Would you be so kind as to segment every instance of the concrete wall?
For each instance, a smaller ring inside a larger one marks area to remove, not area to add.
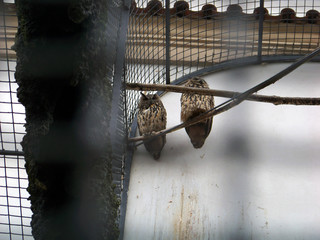
[[[320,147],[320,108],[316,106],[276,106],[271,104],[251,102],[247,101],[225,113],[215,117],[212,131],[205,144],[201,149],[194,149],[185,131],[181,130],[167,135],[167,142],[159,161],[155,161],[146,151],[143,145],[139,146],[134,155],[131,173],[125,229],[125,239],[129,240],[140,239],[215,239],[219,240],[246,239],[319,239],[320,235],[319,225],[320,221]],[[205,77],[211,88],[238,91],[243,91],[266,79],[284,68],[289,64],[269,64],[231,70],[210,75]],[[316,97],[320,95],[319,63],[310,63],[301,67],[278,82],[262,91],[258,94],[288,96],[305,96]],[[168,128],[180,123],[180,93],[171,93],[161,97],[168,113]],[[227,99],[216,98],[217,105]]]

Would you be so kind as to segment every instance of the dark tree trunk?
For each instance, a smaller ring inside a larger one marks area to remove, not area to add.
[[[104,30],[107,23],[106,16],[108,0],[16,0],[19,27],[16,39],[15,49],[17,53],[16,79],[19,85],[18,94],[19,101],[26,107],[26,134],[22,142],[29,181],[28,187],[33,215],[31,224],[34,238],[43,240],[60,239],[118,239],[118,230],[116,220],[118,201],[113,191],[111,167],[111,147],[108,130],[111,101],[111,84],[106,78],[109,70],[106,63],[107,57],[107,40]]]

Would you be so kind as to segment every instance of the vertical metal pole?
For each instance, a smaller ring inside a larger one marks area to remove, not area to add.
[[[121,101],[121,93],[123,90],[123,84],[122,79],[124,71],[124,65],[126,45],[127,34],[127,30],[129,22],[129,12],[131,1],[129,0],[123,0],[123,6],[119,9],[115,9],[115,11],[119,11],[120,16],[120,20],[117,39],[116,55],[114,62],[113,90],[112,95],[111,117],[110,122],[110,131],[111,139],[117,139],[117,129],[119,110],[119,104]],[[115,144],[115,141],[111,141],[113,145]],[[116,146],[112,146],[115,150]],[[108,23],[111,24],[113,23]]]
[[[111,115],[110,124],[110,134],[112,141],[112,150],[114,155],[119,148],[118,144],[119,138],[119,134],[117,133],[120,110],[119,109],[119,104],[121,101],[121,92],[124,91],[122,79],[124,72],[125,51],[126,49],[127,30],[129,22],[129,12],[131,4],[131,0],[122,0],[123,6],[119,9],[120,19],[119,27],[118,31],[116,51],[116,56],[114,62],[113,90],[112,97]],[[127,192],[123,191],[121,197],[121,202],[119,224],[119,228],[120,232],[119,239],[122,240],[124,235],[124,229],[126,210],[127,196]],[[124,186],[125,189],[128,189],[128,186]],[[127,144],[124,141],[123,144]],[[126,179],[129,176],[125,176]]]
[[[123,84],[122,83],[123,69],[123,65],[125,57],[125,45],[127,34],[127,30],[129,19],[129,7],[128,9],[127,7],[122,9],[120,13],[121,14],[120,27],[119,25],[118,35],[117,50],[114,69],[113,84],[112,104],[110,125],[111,135],[116,134],[114,130],[116,129],[117,123],[117,117],[119,109],[119,105],[121,92]]]
[[[166,23],[166,84],[170,84],[170,0],[166,0],[166,7],[165,11]]]
[[[263,29],[264,13],[264,0],[260,0],[260,4],[259,19],[259,30],[258,47],[258,59],[257,59],[259,63],[262,61],[262,47],[263,33]]]

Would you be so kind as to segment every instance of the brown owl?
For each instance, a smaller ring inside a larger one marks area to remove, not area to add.
[[[214,107],[214,97],[207,95],[202,95],[191,93],[183,93],[180,100],[181,102],[181,121],[185,122],[190,119]],[[197,123],[185,128],[186,131],[195,149],[196,148],[201,148],[203,145],[211,130],[212,125],[213,117]],[[194,77],[186,82],[185,86],[188,87],[204,88],[209,89],[209,87],[205,80],[197,77]]]
[[[151,135],[166,128],[167,114],[162,102],[157,94],[150,94],[146,95],[142,93],[138,107],[139,108],[137,117],[138,127],[140,135],[145,136]],[[153,156],[155,160],[159,159],[162,150],[166,142],[166,134],[155,138],[151,140],[149,139],[144,140],[144,144],[148,152]]]

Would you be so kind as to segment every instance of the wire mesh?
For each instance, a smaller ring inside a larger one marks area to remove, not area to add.
[[[24,166],[24,158],[21,156],[7,156],[5,155],[0,157],[0,239],[33,239],[30,226],[31,216],[30,203],[28,200],[29,195],[26,190],[28,183],[27,175]]]
[[[315,33],[320,31],[319,24],[319,20],[311,20],[310,11],[319,14],[320,6],[320,1],[276,1],[266,0],[264,3],[265,8],[268,9],[269,15],[279,17],[267,18],[264,24],[264,34],[263,39],[266,43],[264,45],[263,54],[268,56],[273,55],[301,55],[309,53],[319,45],[319,36]],[[319,19],[319,15],[315,18]]]
[[[162,84],[167,81],[166,76],[168,73],[171,81],[187,75],[193,72],[220,62],[242,57],[257,55],[257,49],[259,30],[257,22],[253,16],[247,16],[241,11],[252,12],[260,4],[256,2],[248,2],[237,5],[239,12],[234,14],[227,15],[227,18],[216,14],[217,11],[226,11],[230,5],[230,1],[213,1],[215,5],[202,1],[172,1],[168,4],[163,1],[138,1],[132,4],[132,8],[128,34],[127,51],[127,63],[128,73],[125,79],[129,82],[156,83]],[[128,92],[128,108],[134,111],[129,111],[128,118],[128,122],[132,121],[135,113],[136,102],[139,97],[138,93]],[[165,8],[170,8],[170,20],[166,23]],[[167,26],[169,28],[170,38],[168,42],[165,35]],[[170,58],[170,67],[167,69],[165,65],[167,58]],[[170,50],[170,54],[166,54],[166,48],[169,44]]]
[[[20,143],[25,133],[24,125],[25,123],[25,111],[23,106],[18,102],[17,95],[17,90],[18,86],[14,77],[16,62],[15,53],[11,48],[14,43],[14,39],[17,28],[17,21],[14,4],[0,2],[1,7],[0,10],[0,145],[0,235],[0,239],[33,239],[30,226],[31,216],[30,203],[28,200],[29,195],[27,191],[28,180],[24,165],[25,163]]]
[[[205,69],[213,69],[223,62],[233,64],[234,60],[244,61],[244,59],[253,58],[256,63],[270,59],[279,60],[285,56],[299,56],[309,53],[319,45],[319,37],[318,33],[320,29],[319,12],[320,8],[319,1],[310,0],[302,1],[290,0],[286,1],[256,0],[241,1],[237,0],[219,0],[215,1],[197,0],[183,1],[137,0],[132,3],[127,43],[127,70],[126,81],[131,82],[163,84],[167,82],[166,76],[170,76],[171,82],[195,73]],[[128,120],[129,126],[134,117],[139,96],[136,92],[128,91]],[[167,9],[169,13],[169,21],[166,15]],[[169,68],[165,65],[169,60],[170,64]],[[170,49],[169,54],[166,53],[166,48]],[[170,34],[169,41],[166,32]]]
[[[269,0],[250,0],[246,1],[232,0],[215,0],[211,1],[201,0],[179,1],[161,0],[137,0],[132,2],[126,42],[125,81],[130,82],[165,84],[169,80],[173,82],[203,70],[216,68],[225,63],[232,65],[236,59],[242,61],[247,58],[253,58],[256,63],[266,61],[270,56],[275,60],[281,60],[285,56],[297,56],[311,52],[315,47],[319,46],[320,16],[320,2],[313,0],[298,1],[294,0],[279,1]],[[30,204],[27,199],[27,177],[24,167],[24,160],[20,143],[24,135],[25,114],[23,106],[19,103],[16,96],[17,86],[14,76],[16,62],[15,52],[11,49],[17,29],[17,22],[14,4],[10,4],[0,1],[0,152],[0,239],[32,239],[30,223],[31,217]],[[120,198],[123,186],[123,171],[125,166],[126,148],[126,137],[135,115],[139,93],[135,91],[121,90],[119,94],[120,101],[112,103],[118,110],[115,134],[117,138],[113,142],[114,154],[113,169],[116,192]],[[116,61],[118,50],[119,30],[123,24],[119,11],[120,7],[113,2],[113,6],[108,13],[110,24],[110,29],[106,29],[110,42],[110,80],[114,74],[112,70]]]

